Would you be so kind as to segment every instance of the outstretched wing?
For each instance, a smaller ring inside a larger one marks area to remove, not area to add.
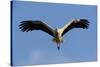
[[[45,23],[44,23],[41,21],[36,21],[29,20],[25,21],[22,21],[20,25],[19,24],[19,29],[21,29],[21,31],[26,32],[28,32],[34,30],[41,30],[49,34],[54,37],[55,37],[55,30],[54,30]]]
[[[80,28],[87,29],[89,25],[89,21],[86,19],[76,19],[71,21],[61,29],[63,30],[62,36],[67,32],[72,29],[75,28]]]

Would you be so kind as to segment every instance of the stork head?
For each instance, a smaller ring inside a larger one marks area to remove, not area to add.
[[[58,28],[54,29],[57,31],[55,32],[58,32]]]

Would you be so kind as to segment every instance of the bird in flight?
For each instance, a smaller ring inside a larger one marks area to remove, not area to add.
[[[53,37],[53,41],[57,44],[57,49],[60,50],[60,43],[63,43],[63,38],[64,34],[71,30],[71,29],[78,28],[88,29],[89,23],[90,22],[86,19],[72,19],[72,20],[68,22],[65,26],[59,29],[58,28],[54,29],[46,23],[43,22],[39,20],[30,20],[22,21],[20,25],[19,24],[19,29],[24,32],[27,32],[35,30],[41,30],[47,33]]]

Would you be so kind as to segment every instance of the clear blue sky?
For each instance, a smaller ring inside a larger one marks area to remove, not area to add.
[[[92,6],[86,5],[85,6],[81,5],[74,5],[68,4],[70,5],[64,4],[56,4],[44,3],[32,2],[14,1],[13,6],[13,64],[16,65],[29,65],[46,64],[63,63],[83,62],[86,61],[96,61],[97,47],[97,17],[96,12],[97,7],[96,6]],[[41,31],[23,32],[19,30],[18,24],[19,25],[21,21],[26,20],[39,20],[43,21],[47,23],[51,26],[55,28],[60,28],[64,26],[69,21],[76,18],[85,18],[89,20],[90,22],[90,24],[89,29],[85,30],[86,29],[73,29],[67,33],[64,37],[64,41],[61,45],[61,47],[60,51],[58,51],[55,43],[51,41],[53,37],[42,31]]]

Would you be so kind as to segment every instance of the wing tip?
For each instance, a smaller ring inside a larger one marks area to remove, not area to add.
[[[84,22],[91,23],[87,20],[89,19],[80,19],[81,22]]]
[[[82,29],[88,29],[89,28],[89,24],[90,22],[86,19],[80,19],[80,22],[84,24],[84,28]]]
[[[19,26],[20,31],[25,32],[29,32],[30,30],[31,32],[30,27],[32,23],[33,22],[28,22],[30,21],[26,22],[28,21],[24,21],[20,22],[21,24]]]

